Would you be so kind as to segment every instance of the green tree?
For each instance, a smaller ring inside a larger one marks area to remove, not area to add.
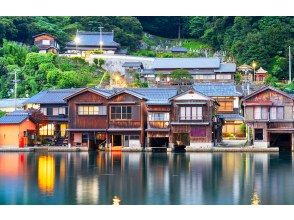
[[[185,83],[189,83],[193,78],[189,72],[189,71],[182,69],[178,69],[171,72],[171,78],[174,82],[182,84]]]

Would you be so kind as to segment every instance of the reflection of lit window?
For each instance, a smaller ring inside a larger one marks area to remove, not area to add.
[[[53,190],[54,192],[55,178],[55,161],[53,157],[51,156],[40,156],[38,159],[38,186],[41,192],[47,194],[52,194]]]
[[[39,130],[39,135],[49,136],[54,135],[54,132],[55,128],[54,124],[46,124],[48,125],[41,126]]]

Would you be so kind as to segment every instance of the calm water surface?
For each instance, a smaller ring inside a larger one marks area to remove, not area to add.
[[[261,204],[294,204],[294,165],[291,153],[287,154],[271,153],[187,153],[182,154],[166,153],[93,153],[84,152],[80,153],[0,153],[0,204],[111,204],[114,196],[120,197],[121,204],[251,204],[253,197],[259,199]]]

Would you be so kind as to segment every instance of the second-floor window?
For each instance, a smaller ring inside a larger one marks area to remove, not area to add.
[[[45,115],[52,116],[65,115],[66,113],[66,108],[64,107],[47,107],[49,108],[44,107],[39,110]]]
[[[254,110],[254,119],[260,120],[264,120],[268,119],[268,108],[266,107],[255,107]]]
[[[78,108],[78,115],[105,115],[107,114],[106,110],[106,106],[87,105],[79,105]]]
[[[270,119],[275,119],[273,120],[278,119],[284,119],[284,107],[270,107]]]
[[[218,111],[233,111],[233,101],[219,101],[220,107],[219,105]]]
[[[45,45],[50,45],[50,40],[42,40],[42,44]]]
[[[180,120],[202,120],[203,116],[202,111],[202,107],[195,107],[188,106],[184,107],[180,107]]]
[[[149,113],[149,121],[169,121],[169,113]]]
[[[111,119],[131,119],[132,117],[132,107],[130,106],[112,106],[111,109]]]

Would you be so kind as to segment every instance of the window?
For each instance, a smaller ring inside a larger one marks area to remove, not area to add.
[[[149,127],[156,128],[167,128],[169,125],[170,114],[168,113],[149,113],[148,117],[149,123],[148,122]]]
[[[47,136],[51,136],[54,135],[55,128],[54,124],[47,124],[47,125],[40,127],[39,131],[39,135]]]
[[[270,119],[274,119],[272,120],[279,119],[284,119],[284,108],[282,107],[271,107],[270,110]]]
[[[50,45],[50,40],[42,40],[42,44],[45,45]]]
[[[79,105],[78,108],[78,115],[104,115],[108,114],[106,112],[106,106],[102,106],[88,105]]]
[[[268,119],[268,108],[266,107],[255,107],[254,110],[254,119],[259,119],[264,120]]]
[[[211,79],[211,80],[215,79],[215,75],[211,74],[207,74],[209,75],[196,75],[195,74],[194,79],[198,79],[202,80],[203,79]]]
[[[45,115],[47,115],[47,108],[41,108],[40,111]]]
[[[149,113],[149,121],[169,121],[169,113]]]
[[[131,106],[112,106],[111,109],[111,119],[131,119],[132,117],[132,110]]]
[[[65,115],[65,107],[56,107],[52,108],[52,115],[54,116],[63,115],[61,114]]]
[[[255,136],[254,139],[257,140],[263,140],[263,129],[254,129]]]
[[[140,140],[139,139],[139,135],[124,135],[124,146],[127,147],[132,147],[134,145],[138,145]]]
[[[180,107],[180,120],[202,120],[203,116],[202,113],[202,107]]]
[[[217,74],[216,77],[216,79],[231,79],[231,75],[229,74]]]
[[[219,101],[220,106],[219,106],[218,110],[221,111],[233,111],[233,101]]]

